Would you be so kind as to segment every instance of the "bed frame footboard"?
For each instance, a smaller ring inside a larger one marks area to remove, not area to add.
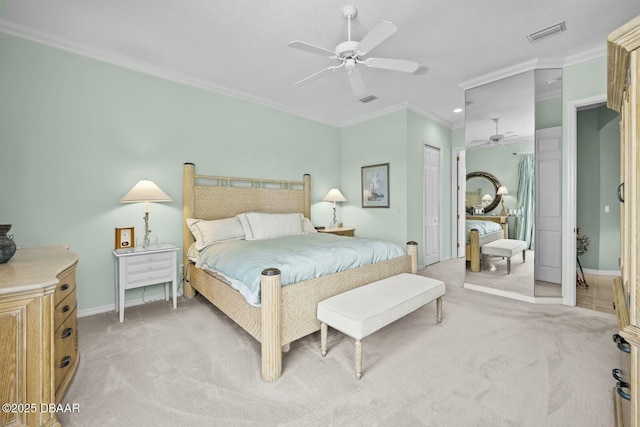
[[[283,304],[282,289],[279,270],[275,268],[270,268],[262,271],[261,282],[261,378],[268,382],[277,380],[282,375],[282,356],[283,348],[288,348],[290,342],[301,337],[319,330],[319,323],[315,316],[316,307],[318,298],[312,298],[313,304],[312,313],[300,312],[302,319],[298,319],[287,304]],[[412,241],[407,243],[407,258],[409,258],[409,268],[405,268],[398,264],[397,270],[388,270],[388,276],[397,274],[403,270],[409,269],[412,274],[417,274],[418,243]],[[310,322],[311,326],[301,331],[291,332],[292,328],[287,328],[288,333],[283,333],[283,327],[293,323]],[[342,290],[344,291],[368,283],[359,283]],[[324,299],[336,293],[330,292]],[[287,289],[295,289],[293,284]]]

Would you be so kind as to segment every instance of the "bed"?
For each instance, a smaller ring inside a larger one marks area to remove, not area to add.
[[[508,231],[507,224],[491,219],[483,220],[466,220],[466,246],[465,251],[466,255],[466,259],[470,264],[470,270],[473,272],[479,272],[481,268],[481,251],[480,249],[483,245],[499,239],[504,239],[508,238]]]
[[[266,264],[260,278],[261,294],[261,306],[255,306],[248,303],[245,297],[218,276],[205,269],[197,268],[189,256],[189,250],[196,241],[187,223],[188,217],[209,220],[230,218],[247,212],[278,213],[299,213],[310,220],[310,176],[305,174],[302,181],[282,181],[224,177],[196,174],[195,164],[185,162],[183,170],[183,210],[184,293],[185,297],[192,298],[198,292],[257,340],[261,345],[261,376],[264,381],[274,381],[282,375],[282,353],[289,350],[290,343],[319,330],[320,325],[316,317],[317,303],[329,297],[381,279],[405,272],[417,273],[417,245],[414,241],[407,244],[406,255],[281,287],[279,271]]]

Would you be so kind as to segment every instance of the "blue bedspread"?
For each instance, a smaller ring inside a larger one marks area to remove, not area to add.
[[[502,231],[501,225],[495,222],[490,221],[474,220],[466,220],[466,242],[469,243],[470,237],[470,230],[474,229],[478,231],[480,235],[484,235],[498,231]]]
[[[231,240],[209,246],[201,251],[196,263],[197,267],[207,269],[221,275],[253,305],[260,305],[260,279],[263,269],[272,267],[277,268],[281,271],[281,284],[286,285],[406,255],[405,251],[398,245],[383,241],[363,238],[338,236],[325,233],[291,236],[261,240]]]

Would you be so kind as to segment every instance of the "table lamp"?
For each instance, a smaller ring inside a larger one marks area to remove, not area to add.
[[[482,197],[483,207],[484,207],[488,205],[493,199],[490,194],[486,194]]]
[[[323,201],[333,202],[333,220],[331,224],[332,226],[336,226],[337,222],[336,217],[336,202],[343,202],[347,200],[342,193],[336,188],[332,188],[323,199]]]
[[[173,200],[151,180],[144,179],[139,181],[119,202],[124,203],[145,202],[144,211],[145,233],[143,243],[143,248],[149,248],[149,236],[151,231],[149,228],[149,202],[169,202]]]
[[[501,215],[507,215],[508,213],[507,209],[505,208],[504,201],[504,196],[508,193],[508,189],[504,186],[500,186],[497,191],[497,195],[501,195],[501,204],[502,208]]]

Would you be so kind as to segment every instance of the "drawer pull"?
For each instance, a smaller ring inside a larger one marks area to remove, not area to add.
[[[631,351],[630,344],[623,337],[618,334],[614,334],[612,338],[613,338],[613,340],[617,345],[618,349],[623,352],[629,354]]]
[[[64,313],[68,312],[71,308],[69,305],[66,305],[61,308],[61,312]]]
[[[68,366],[71,362],[72,358],[71,356],[64,356],[59,366],[60,368],[64,368]]]
[[[630,402],[631,398],[631,394],[624,391],[622,390],[625,389],[629,389],[629,383],[627,383],[623,381],[619,381],[616,385],[616,390],[619,396],[624,399]]]
[[[624,183],[620,183],[617,189],[617,196],[618,200],[622,203],[624,203],[623,191],[624,187]]]
[[[619,382],[622,381],[623,381],[622,374],[622,370],[618,368],[616,368],[612,370],[612,375],[615,380]]]
[[[65,291],[69,289],[69,284],[63,284],[60,288],[61,291]]]
[[[66,328],[61,335],[62,340],[63,339],[67,338],[73,334],[73,328],[69,328],[71,327],[67,328]]]

